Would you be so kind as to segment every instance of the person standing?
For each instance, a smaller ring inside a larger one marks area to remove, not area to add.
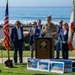
[[[54,24],[51,22],[52,18],[51,16],[47,16],[46,19],[47,23],[44,25],[42,27],[41,35],[45,36],[43,37],[47,37],[54,38],[56,35],[57,29],[55,25],[56,24]]]
[[[56,25],[51,22],[52,21],[52,17],[51,16],[47,16],[46,19],[47,22],[44,26],[43,24],[41,34],[43,37],[50,38],[51,38],[52,44],[51,42],[52,48],[52,55],[54,59],[54,49],[55,45],[54,47],[55,41],[55,37],[57,33],[57,30]]]
[[[12,28],[10,36],[12,42],[14,47],[14,63],[17,64],[17,53],[19,50],[19,62],[22,63],[23,63],[23,56],[22,58],[23,52],[23,45],[24,39],[23,30],[23,26],[22,28],[21,23],[18,19],[15,24],[15,27]]]
[[[42,28],[41,21],[40,19],[37,20],[37,24],[36,28],[39,29],[40,33],[39,37],[41,37],[41,32]]]
[[[68,44],[68,35],[69,31],[68,27],[68,23],[64,22],[62,28],[62,30],[61,30],[59,35],[60,37],[62,49],[62,58],[64,59],[68,59],[68,53],[69,49]]]
[[[60,43],[61,41],[58,36],[59,36],[60,32],[62,28],[63,22],[62,20],[59,20],[59,24],[57,26],[57,30],[56,43],[56,59],[59,59],[59,56],[61,48],[61,44]]]
[[[30,50],[31,54],[30,52],[30,57],[33,58],[35,47],[35,42],[36,38],[38,38],[40,34],[40,30],[36,28],[37,24],[38,23],[34,22],[33,21],[32,26],[29,31],[28,34],[29,40]]]

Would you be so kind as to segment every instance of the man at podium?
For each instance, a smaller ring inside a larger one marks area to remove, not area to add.
[[[45,25],[44,24],[42,28],[41,35],[43,35],[45,37],[49,37],[54,39],[54,38],[56,35],[57,30],[56,25],[55,25],[51,22],[52,18],[51,16],[47,16],[46,19],[47,23]]]
[[[53,59],[54,57],[54,38],[56,35],[57,29],[55,25],[50,21],[52,20],[51,16],[47,16],[46,21],[47,19],[47,23],[44,25],[42,27],[41,33],[43,37],[39,38],[36,39],[36,58],[45,59]]]

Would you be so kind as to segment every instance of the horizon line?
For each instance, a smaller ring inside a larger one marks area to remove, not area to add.
[[[8,6],[11,7],[73,7],[71,6]],[[1,7],[7,7],[5,6],[0,6]]]

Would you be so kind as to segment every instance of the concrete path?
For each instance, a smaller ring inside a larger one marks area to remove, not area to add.
[[[2,58],[4,59],[0,58],[0,63],[3,63],[7,60],[9,59],[7,58]],[[26,63],[28,58],[31,58],[29,57],[23,57],[23,62]],[[69,59],[73,59],[73,61],[75,61],[75,57],[69,57]],[[9,58],[12,60],[13,60],[13,57]],[[19,58],[18,57],[18,59],[19,59]],[[2,62],[2,61],[3,61],[4,62]]]
[[[8,58],[2,58],[4,59],[0,58],[0,63],[4,63],[7,59],[8,61]],[[30,58],[28,57],[23,57],[23,62],[26,63],[27,62],[27,58]],[[9,58],[12,60],[13,60],[13,57]],[[18,59],[19,59],[19,58],[18,57]]]

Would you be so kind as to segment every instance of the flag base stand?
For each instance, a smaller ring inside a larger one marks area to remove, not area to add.
[[[13,62],[14,61],[10,60],[9,50],[7,51],[8,55],[8,60],[5,61],[4,64],[5,62],[5,67],[9,68],[13,68]]]
[[[12,60],[7,60],[3,63],[5,63],[5,67],[12,68],[13,67],[13,63]]]

